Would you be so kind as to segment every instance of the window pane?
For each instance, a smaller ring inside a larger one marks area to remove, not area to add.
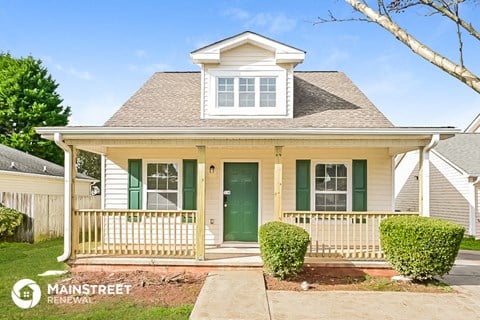
[[[337,165],[337,177],[347,177],[347,169],[345,165]]]
[[[326,176],[329,177],[336,177],[336,165],[326,165]]]
[[[178,169],[176,164],[169,164],[168,167],[168,173],[167,171],[168,177],[168,184],[166,189],[169,190],[177,190],[178,188]]]
[[[239,91],[242,92],[254,92],[255,90],[255,79],[253,78],[240,78],[239,81]]]
[[[337,191],[347,191],[347,179],[345,178],[338,178],[337,181]]]
[[[176,192],[172,193],[158,192],[147,192],[147,210],[177,210],[178,197]]]
[[[324,191],[325,189],[325,180],[322,176],[322,178],[316,178],[315,190],[320,191]]]
[[[325,201],[327,206],[330,205],[335,205],[335,195],[333,194],[326,194],[325,197]]]
[[[260,107],[275,107],[276,105],[276,78],[260,78]]]
[[[326,177],[326,190],[329,191],[336,191],[336,178],[334,178]]]
[[[218,78],[217,93],[218,99],[217,103],[219,107],[233,107],[234,105],[234,78]]]
[[[346,207],[347,203],[346,198],[346,194],[336,194],[335,197],[335,203],[338,209],[337,211],[346,211]]]
[[[239,107],[255,107],[255,93],[240,93],[239,96]]]
[[[323,164],[317,164],[316,167],[315,173],[316,177],[325,177],[325,165]]]

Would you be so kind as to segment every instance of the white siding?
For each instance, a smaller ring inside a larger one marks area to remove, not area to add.
[[[0,192],[11,192],[40,194],[57,195],[63,195],[64,191],[64,177],[53,177],[40,175],[16,174],[0,172]],[[75,186],[75,193],[78,195],[90,195],[90,182],[77,180]]]
[[[433,153],[431,153],[430,180],[430,195],[431,201],[430,205],[431,217],[442,218],[459,224],[465,227],[467,234],[469,229],[469,216],[470,210],[469,197],[471,185],[468,181],[467,177]]]
[[[273,110],[260,110],[263,112],[272,112],[259,117],[293,118],[293,66],[288,64],[276,65],[275,54],[276,53],[248,43],[223,52],[221,52],[220,64],[209,64],[203,66],[202,87],[203,100],[202,109],[202,117],[216,117],[216,116],[237,118],[243,116],[254,117],[259,115],[253,114],[236,114],[238,111],[228,110],[235,114],[224,114],[215,108],[214,97],[216,88],[215,79],[220,71],[225,76],[239,76],[242,72],[242,76],[259,76],[263,73],[267,72],[274,73],[277,78],[277,102],[281,102],[278,109]],[[249,112],[247,107],[243,112]],[[260,112],[258,109],[254,112]]]
[[[413,151],[405,154],[395,168],[395,210],[403,211],[418,212],[419,187],[418,176],[418,169],[419,151]]]
[[[128,159],[122,159],[121,163],[120,161],[115,162],[107,158],[105,168],[105,194],[103,195],[105,199],[105,209],[128,209]]]
[[[206,245],[222,244],[223,232],[223,164],[227,162],[259,162],[259,225],[274,219],[273,205],[274,183],[274,147],[230,148],[216,148],[206,146],[206,165],[207,169],[206,182]],[[391,159],[387,149],[363,149],[359,148],[343,149],[326,148],[322,149],[304,148],[292,148],[284,147],[283,152],[283,210],[288,211],[295,210],[295,187],[296,159],[309,159],[327,162],[341,160],[350,161],[354,159],[366,159],[368,167],[368,211],[390,211],[392,207],[392,176]],[[127,187],[128,181],[127,165],[129,158],[142,159],[197,159],[197,148],[146,148],[128,149],[118,148],[108,152],[106,165],[105,199],[106,209],[127,209],[128,197]],[[211,165],[215,166],[215,173],[209,173],[209,169]]]

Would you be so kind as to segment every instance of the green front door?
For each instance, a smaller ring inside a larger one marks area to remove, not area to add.
[[[224,241],[241,241],[258,242],[258,163],[224,163],[224,190],[223,194],[224,208]]]

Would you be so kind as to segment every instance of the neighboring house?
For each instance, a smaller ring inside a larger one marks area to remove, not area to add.
[[[467,234],[480,238],[480,115],[469,125],[466,132],[444,141],[440,141],[432,151],[430,157],[430,204],[430,216],[449,220],[464,226]],[[418,195],[419,191],[418,180],[418,150],[401,155],[397,160],[396,169],[396,186],[395,190],[396,198],[396,209],[402,211],[418,211]]]
[[[294,71],[295,66],[303,62],[305,55],[303,51],[251,32],[245,32],[193,51],[189,57],[201,68],[200,72],[157,72],[101,127],[56,127],[36,128],[43,137],[54,141],[66,151],[66,179],[72,179],[71,165],[75,148],[102,154],[102,202],[104,210],[94,212],[75,210],[65,212],[66,225],[72,224],[72,243],[66,243],[64,253],[59,259],[67,259],[72,255],[194,256],[199,260],[205,259],[205,247],[258,242],[258,227],[268,221],[292,218],[294,223],[303,223],[310,233],[319,222],[345,226],[345,234],[353,223],[367,224],[367,215],[394,214],[394,155],[428,146],[433,140],[451,137],[457,131],[450,128],[429,128],[395,127],[342,72]],[[373,240],[378,224],[365,233]],[[328,247],[317,237],[318,247]],[[353,211],[364,215],[355,220]]]
[[[64,191],[64,168],[61,166],[7,146],[0,144],[0,192],[19,193],[45,194],[52,195],[63,195]],[[78,173],[76,181],[75,190],[77,195],[90,195],[91,190],[91,186],[96,180],[88,176]]]
[[[61,236],[64,230],[63,219],[64,201],[63,196],[65,188],[64,175],[64,168],[58,165],[4,145],[0,144],[0,204],[13,208],[25,214],[24,221],[15,236],[15,240],[30,241],[52,237]],[[90,197],[91,185],[98,181],[83,174],[77,174],[75,182],[75,195],[82,199],[81,208],[97,207]]]

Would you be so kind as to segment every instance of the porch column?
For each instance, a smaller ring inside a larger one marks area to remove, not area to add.
[[[70,210],[71,224],[71,248],[72,246],[71,258],[75,260],[76,252],[77,248],[78,250],[79,234],[79,224],[75,215],[74,217],[74,212],[77,208],[76,193],[75,189],[77,170],[76,162],[77,160],[77,148],[73,146],[69,146],[71,150],[71,157],[70,172],[65,174],[70,174],[70,186],[69,184],[70,192],[70,202],[71,206]],[[64,196],[67,197],[67,194]]]
[[[206,150],[205,146],[197,146],[198,155],[197,164],[197,206],[196,229],[196,259],[201,261],[205,260],[205,202],[206,180]]]
[[[430,192],[429,161],[429,152],[425,152],[425,147],[419,147],[419,161],[418,174],[419,190],[419,194],[418,209],[421,216],[430,217]]]
[[[275,146],[275,154],[274,177],[274,210],[275,220],[282,221],[282,183],[283,165],[282,152],[283,146]]]

